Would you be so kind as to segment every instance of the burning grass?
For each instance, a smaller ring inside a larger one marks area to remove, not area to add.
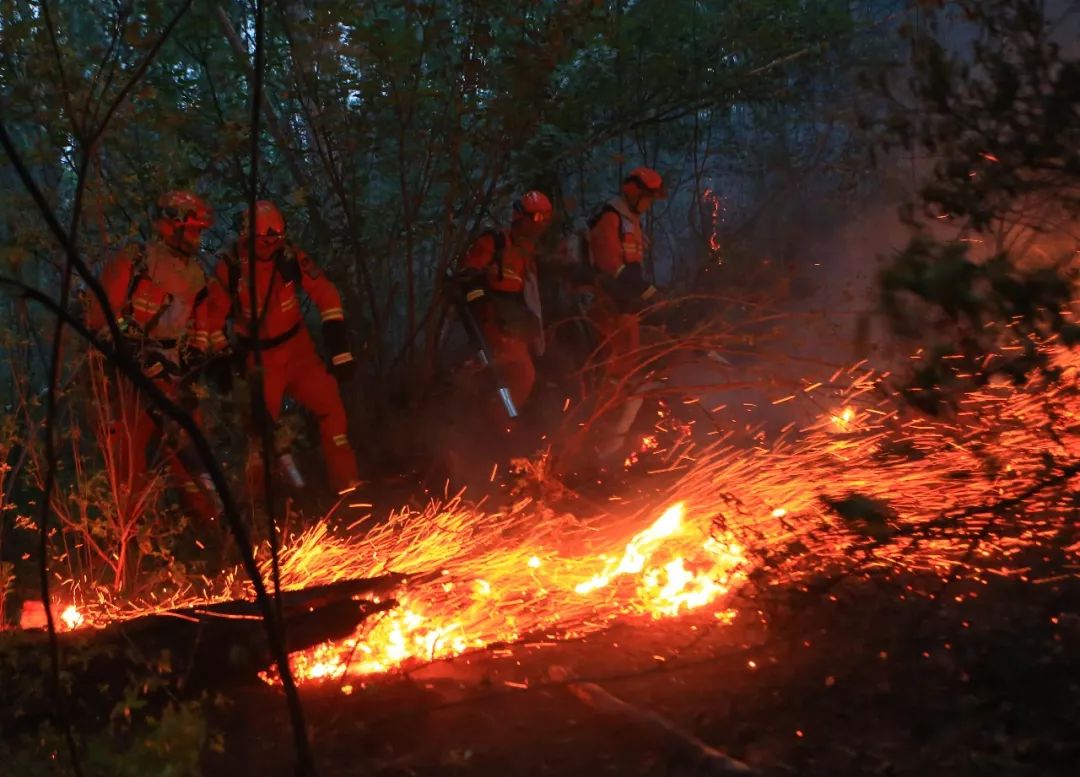
[[[746,450],[721,437],[704,446],[684,445],[674,466],[680,474],[663,492],[586,520],[525,500],[503,513],[486,512],[459,497],[418,510],[399,510],[385,522],[335,531],[324,521],[285,542],[281,555],[282,580],[289,589],[394,571],[411,576],[397,608],[369,622],[351,638],[292,656],[298,678],[308,681],[363,676],[491,645],[582,634],[624,617],[664,618],[707,606],[725,621],[733,617],[726,597],[752,578],[756,585],[796,584],[809,575],[931,572],[945,580],[960,575],[979,581],[990,575],[1033,575],[1023,556],[1063,549],[1066,572],[1076,572],[1075,503],[1069,490],[1080,445],[1079,357],[1065,350],[1054,353],[1061,379],[1050,386],[988,388],[965,398],[954,418],[937,420],[909,416],[881,389],[883,376],[860,364],[834,376],[828,384],[806,384],[803,399],[829,392],[829,404],[808,427],[789,425],[779,439]],[[147,610],[146,604],[81,601],[80,612],[90,623]],[[229,576],[214,583],[223,597],[241,583]],[[153,606],[191,604],[190,591]]]

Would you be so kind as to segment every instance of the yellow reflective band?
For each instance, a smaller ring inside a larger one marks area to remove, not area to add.
[[[159,362],[155,362],[144,374],[148,377],[154,377],[160,374],[164,369],[163,365]]]
[[[482,289],[476,289],[471,291],[466,294],[466,301],[471,302],[485,295],[485,291]]]
[[[623,271],[627,265],[624,263],[617,268],[614,274],[614,277],[617,278]]]
[[[219,330],[214,332],[210,336],[210,343],[216,346],[226,343],[227,339],[223,331]]]
[[[352,361],[353,357],[351,353],[346,352],[334,356],[332,359],[332,364],[336,366]]]
[[[284,300],[281,304],[281,310],[286,311],[296,307],[297,305],[297,301],[295,297],[291,297]]]
[[[336,435],[332,438],[332,442],[337,446],[343,446],[347,445],[347,438],[345,434]]]
[[[657,288],[651,285],[641,294],[641,299],[647,300],[654,296],[657,292]]]
[[[344,320],[343,308],[333,308],[324,310],[321,315],[322,322],[333,320]]]

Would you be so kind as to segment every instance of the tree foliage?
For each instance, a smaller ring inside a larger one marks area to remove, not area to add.
[[[724,148],[703,144],[704,130],[732,125],[734,106],[799,104],[806,74],[828,70],[831,43],[842,47],[855,28],[847,3],[824,0],[626,2],[435,3],[290,0],[272,5],[267,15],[264,195],[283,203],[294,231],[345,291],[354,333],[364,343],[372,375],[384,376],[393,365],[433,357],[432,311],[443,272],[484,218],[500,219],[514,191],[540,186],[557,195],[570,216],[609,197],[624,166],[647,162],[672,172],[676,188],[691,156],[722,157]],[[224,242],[244,201],[252,19],[245,3],[194,4],[95,147],[87,187],[84,249],[93,256],[141,232],[157,193],[169,187],[190,186],[208,195],[220,214],[213,238]],[[70,206],[79,144],[155,40],[174,4],[53,4],[45,15],[33,4],[8,0],[0,10],[5,31],[0,89],[6,116],[61,210]],[[5,184],[8,218],[4,243],[9,259],[41,249],[40,228],[14,186]]]
[[[1073,257],[1080,234],[1074,227],[1080,211],[1080,63],[1075,52],[1061,46],[1056,26],[1041,0],[996,0],[982,3],[959,3],[966,20],[913,34],[914,67],[909,92],[912,102],[899,101],[889,125],[891,141],[930,155],[933,167],[920,192],[921,209],[908,211],[917,235],[882,274],[882,306],[899,334],[921,338],[927,347],[907,393],[923,409],[935,413],[958,391],[1003,377],[1019,384],[1035,373],[1056,374],[1044,344],[1057,337],[1068,346],[1079,341],[1077,325],[1068,313],[1074,275]],[[950,46],[950,38],[971,30],[976,38],[970,51]],[[941,223],[960,229],[943,239]]]

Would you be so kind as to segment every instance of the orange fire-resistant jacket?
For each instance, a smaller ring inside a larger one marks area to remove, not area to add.
[[[462,259],[462,268],[481,272],[487,290],[519,294],[523,292],[527,279],[536,274],[535,245],[515,237],[510,230],[485,232],[472,245]],[[476,288],[467,294],[468,301],[473,301],[483,295],[484,289]]]
[[[592,260],[597,270],[606,275],[616,277],[621,274],[627,265],[640,264],[644,257],[647,245],[645,236],[641,227],[639,215],[631,212],[624,199],[620,196],[614,198],[607,203],[591,227],[589,237]]]
[[[184,349],[207,350],[209,311],[206,303],[206,275],[195,258],[180,256],[163,243],[153,241],[145,245],[138,244],[127,247],[106,263],[100,279],[112,311],[122,331],[146,339],[144,343],[179,365],[178,353]],[[91,297],[87,320],[91,329],[100,330],[105,326],[106,317],[96,300]]]
[[[256,315],[260,320],[257,335],[264,347],[287,340],[303,326],[297,286],[302,288],[318,308],[323,322],[345,320],[339,291],[306,253],[288,243],[272,260],[248,262],[247,246],[242,243],[231,246],[223,255],[215,268],[208,307],[210,311],[209,334],[211,344],[223,343],[225,322],[232,308],[233,292],[239,302],[239,309],[233,312],[236,331],[241,340],[250,339],[249,331],[252,312],[249,281],[251,268],[254,266],[257,308]]]

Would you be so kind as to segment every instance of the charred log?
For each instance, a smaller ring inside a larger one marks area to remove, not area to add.
[[[62,678],[83,716],[105,716],[132,686],[176,696],[190,696],[258,681],[258,675],[274,662],[257,604],[251,601],[235,600],[166,611],[111,624],[103,629],[83,629],[58,635],[65,670]],[[397,602],[355,598],[363,594],[376,595],[392,591],[403,578],[389,575],[377,578],[353,580],[282,593],[282,608],[288,652],[300,651],[327,641],[348,637],[370,615],[393,608]],[[0,641],[0,708],[13,717],[0,725],[3,735],[26,731],[54,713],[39,681],[47,658],[48,636],[42,631],[23,631]]]

